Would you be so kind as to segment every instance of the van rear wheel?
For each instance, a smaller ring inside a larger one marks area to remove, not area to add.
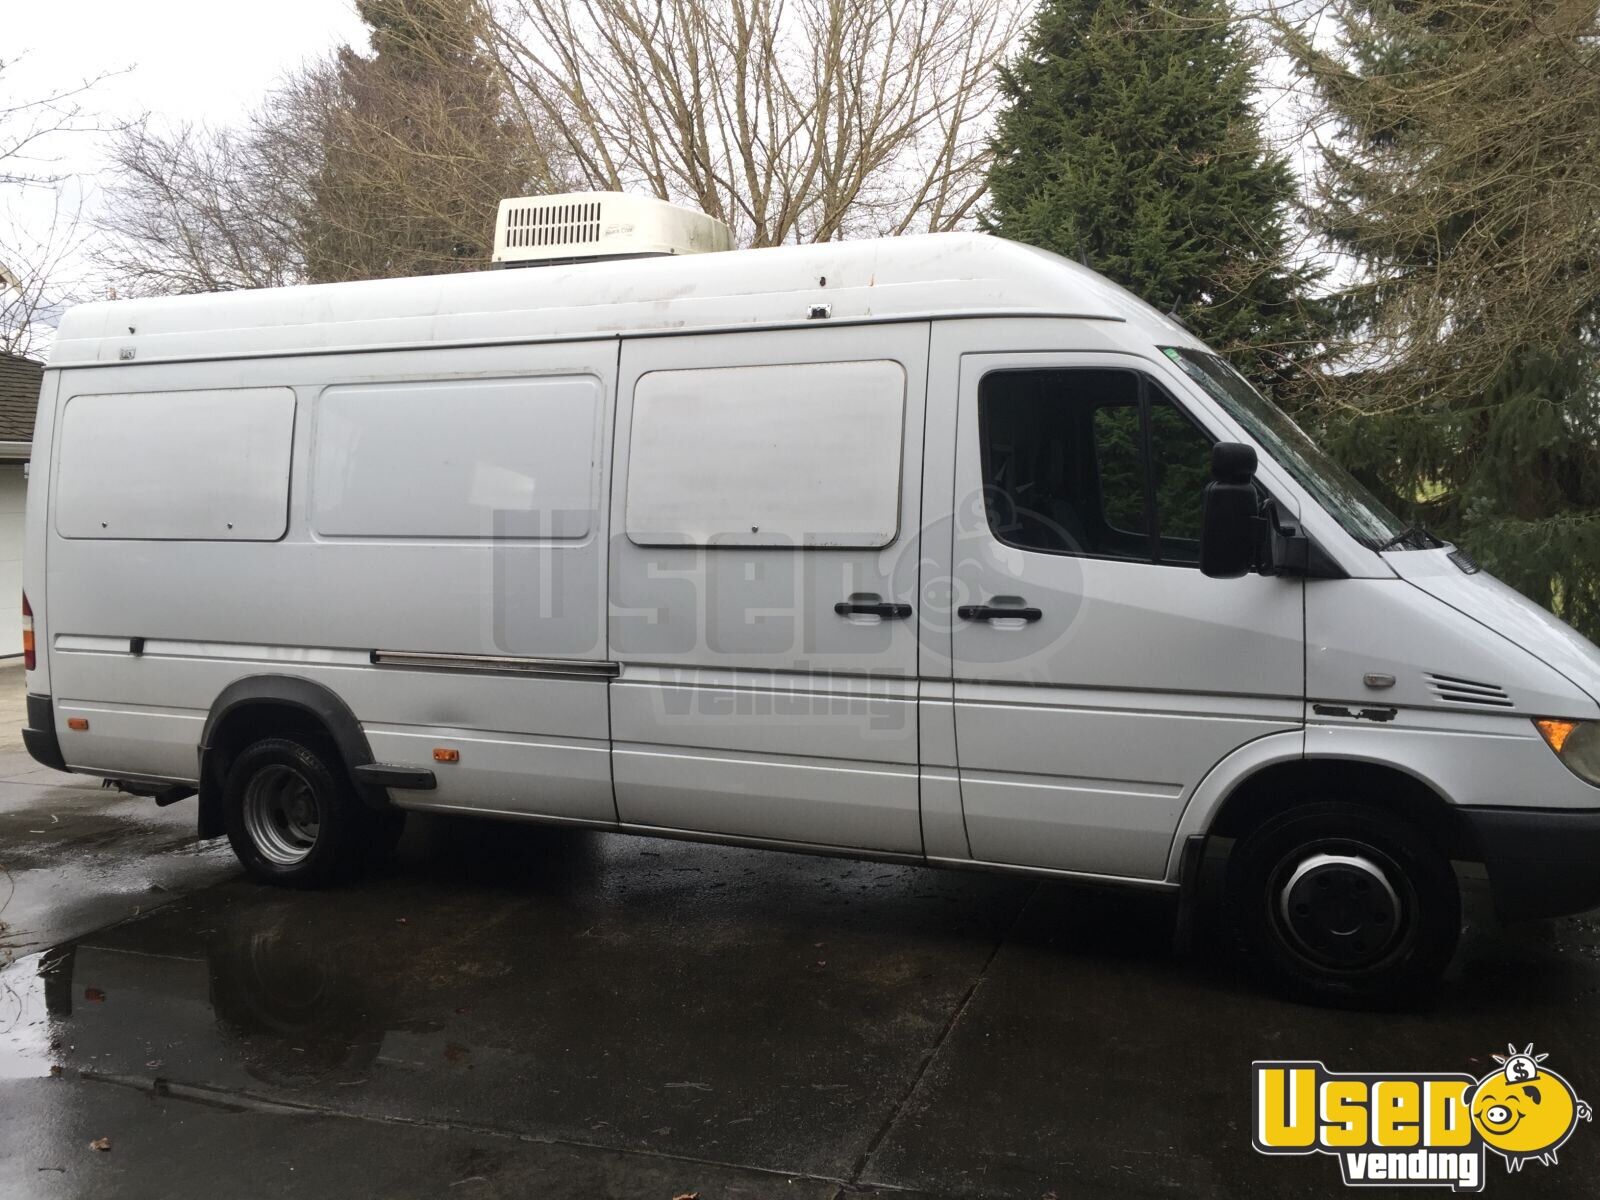
[[[1343,801],[1319,801],[1277,813],[1236,843],[1228,870],[1228,901],[1236,926],[1251,957],[1277,987],[1294,999],[1348,1007],[1382,1007],[1413,1000],[1437,983],[1454,952],[1460,933],[1460,895],[1450,860],[1415,826],[1381,808]]]
[[[357,795],[333,751],[289,737],[272,737],[255,742],[239,754],[227,773],[223,799],[225,827],[236,856],[257,880],[284,886],[315,887],[338,881],[353,873],[370,855],[374,838],[382,840],[380,825],[389,814],[372,813]]]

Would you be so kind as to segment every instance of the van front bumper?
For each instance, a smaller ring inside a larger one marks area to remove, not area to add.
[[[26,698],[28,725],[21,731],[24,744],[31,756],[42,765],[60,771],[66,771],[66,767],[55,727],[52,699],[49,695],[37,695],[29,693]]]
[[[1525,919],[1568,915],[1600,908],[1600,810],[1504,808],[1459,808],[1459,813],[1471,828],[1486,865],[1497,914],[1503,919]]]

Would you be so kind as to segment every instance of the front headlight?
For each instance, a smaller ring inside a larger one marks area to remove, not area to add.
[[[1588,722],[1554,719],[1538,719],[1534,723],[1547,743],[1567,767],[1589,784],[1600,787],[1600,722]]]

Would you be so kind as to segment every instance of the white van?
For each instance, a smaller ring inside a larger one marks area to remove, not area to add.
[[[955,234],[87,305],[63,318],[39,404],[26,530],[29,748],[38,760],[168,802],[197,792],[201,835],[224,833],[255,877],[296,886],[332,881],[391,843],[407,810],[483,814],[606,829],[1193,892],[1209,838],[1232,842],[1225,893],[1256,956],[1297,993],[1352,1003],[1403,993],[1438,977],[1459,936],[1456,861],[1482,862],[1504,917],[1552,916],[1600,905],[1600,650],[1430,535],[1402,525],[1182,327],[1087,269],[1038,250],[978,235]]]

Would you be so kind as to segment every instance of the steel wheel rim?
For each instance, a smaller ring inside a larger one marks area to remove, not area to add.
[[[258,853],[271,864],[287,867],[302,863],[314,850],[320,832],[321,806],[309,781],[297,771],[287,766],[274,764],[257,771],[247,786],[243,802],[243,815],[246,832]]]
[[[1386,855],[1370,846],[1343,841],[1306,846],[1281,860],[1268,887],[1269,922],[1278,941],[1298,957],[1324,970],[1345,973],[1362,973],[1378,968],[1402,951],[1415,935],[1419,901],[1398,866]]]

